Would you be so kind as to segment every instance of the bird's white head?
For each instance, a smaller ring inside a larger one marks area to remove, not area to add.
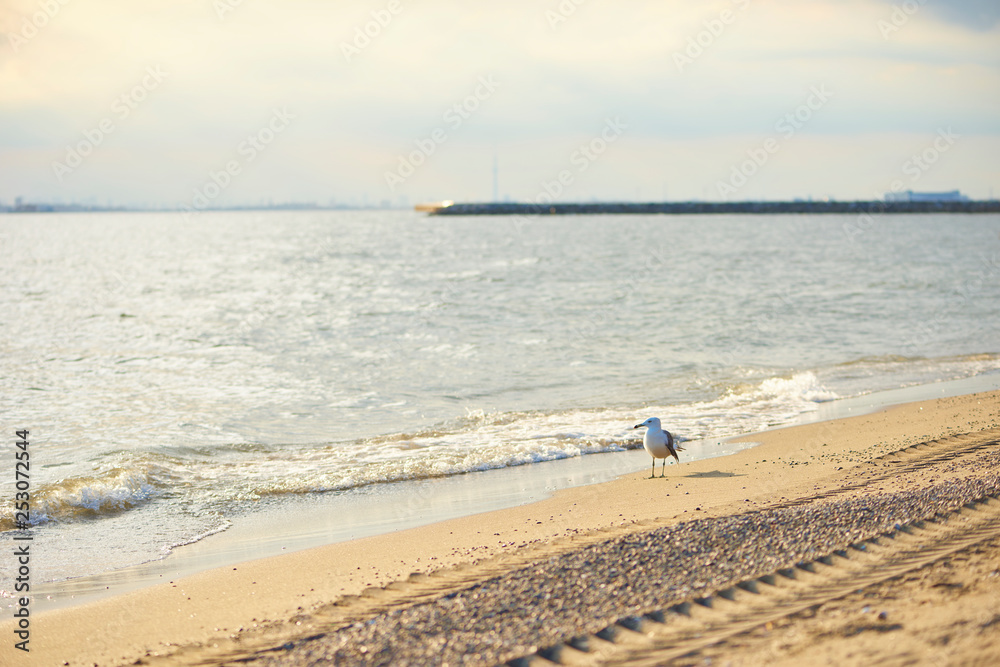
[[[632,427],[635,429],[643,427],[660,429],[661,425],[660,418],[652,417],[647,419],[643,422]]]

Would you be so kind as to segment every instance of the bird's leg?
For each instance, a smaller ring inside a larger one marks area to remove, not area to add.
[[[655,456],[652,460],[652,467],[650,480],[651,479],[655,477]]]
[[[662,479],[665,475],[665,468],[666,458],[664,458],[663,462],[661,465],[661,477]]]

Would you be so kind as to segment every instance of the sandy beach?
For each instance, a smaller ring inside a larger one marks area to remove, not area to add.
[[[582,2],[325,2],[2,0],[0,22],[10,48],[0,60],[0,328],[0,414],[6,441],[0,473],[0,667],[444,667],[586,665],[1000,665],[1000,61],[1000,2]]]
[[[1000,490],[1000,391],[906,404],[866,415],[771,431],[751,437],[761,445],[730,456],[667,467],[666,478],[648,479],[648,470],[601,484],[564,490],[541,502],[213,570],[83,605],[32,615],[30,654],[13,649],[13,621],[0,623],[0,663],[16,665],[225,664],[314,664],[334,659],[343,664],[497,663],[523,658],[529,663],[693,664],[711,656],[714,664],[986,664],[1000,655],[995,623],[1000,622],[1000,528],[995,497]],[[497,629],[495,638],[442,631],[442,606],[459,604]],[[581,595],[579,600],[558,595],[554,580]]]

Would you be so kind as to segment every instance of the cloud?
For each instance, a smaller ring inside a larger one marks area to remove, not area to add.
[[[0,50],[0,199],[84,196],[92,189],[103,198],[134,196],[165,203],[183,201],[192,186],[231,157],[248,134],[257,131],[276,107],[296,114],[295,123],[226,196],[253,196],[262,191],[323,201],[346,192],[385,195],[384,172],[421,139],[444,124],[447,112],[471,94],[481,76],[495,77],[500,88],[457,128],[449,128],[448,140],[401,190],[412,198],[463,192],[489,194],[492,152],[500,151],[510,192],[529,192],[610,117],[621,116],[631,125],[627,137],[593,169],[605,179],[578,178],[578,196],[636,196],[614,173],[655,174],[663,170],[650,153],[628,147],[645,144],[679,150],[690,162],[697,146],[704,152],[695,162],[727,167],[732,148],[743,150],[774,131],[775,122],[801,105],[811,86],[827,85],[834,99],[797,134],[804,146],[806,137],[835,137],[839,145],[863,150],[876,135],[922,137],[947,124],[970,136],[1000,135],[1000,51],[995,10],[992,3],[925,3],[886,36],[878,25],[892,17],[893,5],[882,0],[828,0],[812,3],[772,0],[585,2],[564,16],[558,2],[467,3],[456,0],[398,0],[401,9],[386,22],[387,0],[341,3],[305,0],[243,2],[220,18],[210,2],[95,0],[87,3],[68,2],[19,48]],[[168,76],[68,180],[53,179],[51,165],[110,113],[113,102],[138,85],[149,66],[161,66]],[[808,176],[840,196],[867,195],[837,159]],[[0,27],[16,34],[38,8],[33,0],[10,0],[0,15]],[[670,175],[671,191],[700,194],[712,169]],[[966,181],[985,192],[991,168],[980,157],[968,158]],[[346,58],[344,44],[359,51]]]
[[[1000,22],[1000,5],[994,0],[942,0],[933,2],[927,2],[926,6],[927,10],[947,21],[978,32],[992,31]]]

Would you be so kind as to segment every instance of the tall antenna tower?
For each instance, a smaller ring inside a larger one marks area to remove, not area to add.
[[[497,154],[495,149],[493,163],[493,203],[499,202],[498,174],[498,159]]]

